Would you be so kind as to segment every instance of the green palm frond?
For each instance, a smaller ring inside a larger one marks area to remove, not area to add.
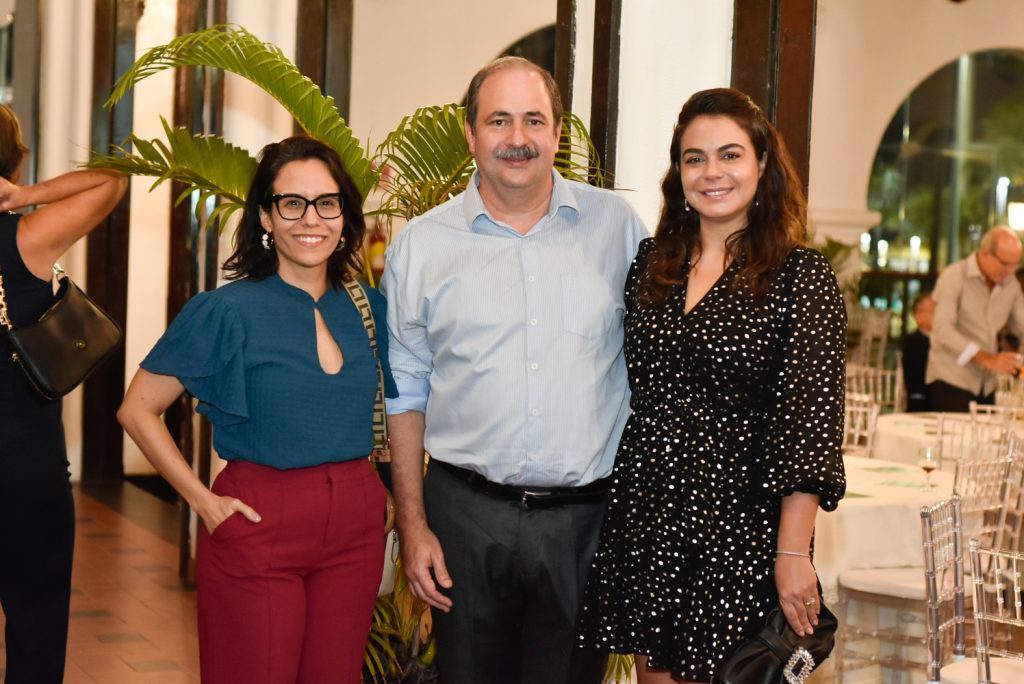
[[[454,104],[423,107],[403,119],[397,128],[378,146],[374,158],[382,174],[381,185],[384,195],[380,208],[374,212],[389,218],[398,217],[408,219],[421,214],[463,191],[475,168],[464,133],[464,109]]]
[[[367,646],[364,652],[364,669],[373,682],[387,682],[389,676],[398,669],[399,663],[391,640],[399,638],[399,633],[394,626],[394,609],[392,597],[388,596],[379,597],[375,606]]]
[[[87,163],[88,167],[118,170],[127,175],[138,175],[156,177],[151,189],[168,180],[179,181],[188,187],[175,199],[178,204],[194,192],[198,192],[197,213],[210,197],[220,198],[220,203],[208,219],[210,223],[219,220],[222,226],[230,215],[244,206],[245,196],[255,173],[256,161],[246,150],[232,145],[219,136],[195,136],[184,128],[171,128],[165,119],[161,119],[167,142],[156,139],[148,141],[133,135],[128,138],[134,153],[124,148],[116,148],[115,154],[97,156]]]
[[[276,99],[293,117],[306,133],[330,145],[337,151],[364,198],[376,184],[377,176],[358,141],[337,111],[333,98],[326,96],[312,80],[302,74],[277,46],[262,41],[241,27],[233,25],[220,25],[181,36],[164,45],[152,48],[136,61],[130,69],[119,78],[105,106],[113,106],[137,83],[151,75],[170,68],[193,66],[219,68],[247,79]]]
[[[600,165],[599,156],[585,125],[575,114],[566,111],[563,116],[563,128],[555,163],[555,169],[565,178],[585,183],[592,183],[599,187],[604,187],[605,179]]]
[[[604,682],[609,683],[629,682],[634,665],[634,661],[632,655],[611,654],[608,659],[606,667]]]

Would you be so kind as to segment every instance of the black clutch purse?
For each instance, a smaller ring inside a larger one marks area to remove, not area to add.
[[[7,336],[13,348],[12,359],[22,370],[32,386],[46,399],[56,399],[70,392],[119,346],[122,334],[118,325],[80,289],[75,285],[59,266],[55,264],[54,269],[59,282],[54,304],[34,323],[14,329],[7,315],[5,293],[0,275],[0,322],[7,330]]]
[[[756,636],[744,642],[724,661],[713,677],[715,684],[802,684],[816,667],[828,657],[834,646],[837,619],[822,602],[816,628],[812,636],[800,637],[790,628],[781,608],[777,606],[769,613],[767,623]]]

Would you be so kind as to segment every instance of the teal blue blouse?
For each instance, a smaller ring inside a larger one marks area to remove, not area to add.
[[[287,284],[276,274],[262,281],[239,280],[192,298],[140,365],[151,373],[175,376],[199,402],[197,411],[209,418],[214,427],[213,444],[221,458],[246,460],[283,470],[367,457],[373,445],[372,416],[377,383],[375,358],[358,311],[345,291],[331,289],[316,302],[307,292]],[[389,365],[385,299],[376,289],[365,287],[373,311],[387,398],[398,396]],[[322,371],[317,352],[314,311],[318,309],[345,359],[341,371],[334,375]]]

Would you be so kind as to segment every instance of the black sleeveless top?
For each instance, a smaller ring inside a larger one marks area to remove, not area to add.
[[[0,487],[40,484],[41,480],[51,482],[67,482],[67,466],[60,400],[46,400],[37,393],[11,358],[11,348],[6,329],[0,326]],[[8,314],[15,327],[29,324],[38,319],[53,302],[52,284],[48,281],[40,280],[27,269],[17,247],[16,236],[20,215],[0,212],[0,270],[6,295]]]

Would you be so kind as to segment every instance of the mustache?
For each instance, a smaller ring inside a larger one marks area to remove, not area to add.
[[[539,157],[539,150],[535,147],[528,145],[510,146],[495,151],[494,155],[497,159],[514,161],[529,160]]]

